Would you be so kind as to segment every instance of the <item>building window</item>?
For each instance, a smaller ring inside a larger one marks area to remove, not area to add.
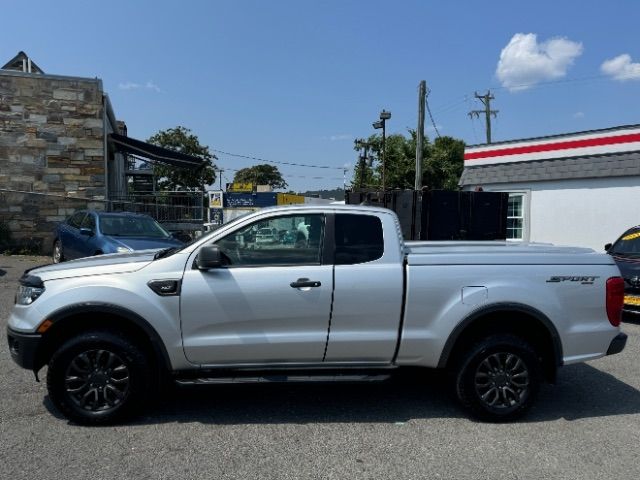
[[[510,194],[508,202],[507,223],[507,228],[506,237],[510,240],[523,240],[524,236],[524,194]]]

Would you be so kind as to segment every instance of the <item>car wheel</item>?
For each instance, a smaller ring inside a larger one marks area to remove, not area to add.
[[[61,242],[59,239],[56,239],[54,243],[53,248],[52,259],[55,264],[62,262],[65,260]]]
[[[537,354],[530,344],[517,336],[509,335],[493,335],[482,340],[474,345],[464,354],[454,370],[454,383],[455,393],[460,403],[474,416],[482,420],[500,422],[513,420],[523,415],[532,405],[539,390],[542,376],[541,364]]]
[[[144,403],[151,386],[151,374],[148,360],[138,347],[125,338],[115,333],[106,331],[85,332],[70,339],[53,355],[50,361],[47,376],[47,387],[51,401],[65,416],[76,423],[88,425],[111,424],[134,414]]]

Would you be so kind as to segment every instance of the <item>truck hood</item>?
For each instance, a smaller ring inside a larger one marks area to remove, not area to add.
[[[131,249],[135,251],[153,249],[167,248],[169,247],[182,246],[183,242],[171,237],[166,238],[148,237],[141,236],[133,237],[109,236],[104,237],[117,246],[123,246]]]
[[[153,261],[154,255],[158,250],[153,249],[121,254],[110,254],[83,258],[58,264],[45,265],[28,271],[29,275],[39,276],[43,281],[45,281],[84,276],[112,274],[118,274],[136,271],[141,269]]]

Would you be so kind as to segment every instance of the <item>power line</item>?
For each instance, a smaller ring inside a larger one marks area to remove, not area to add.
[[[336,177],[314,176],[292,175],[288,174],[284,174],[280,173],[283,178],[300,178],[304,179],[327,180],[343,180],[343,177]],[[225,168],[218,168],[217,172],[237,172],[241,169],[236,169],[224,167]]]
[[[440,114],[438,113],[443,113],[455,110],[460,108],[467,100],[468,95],[465,94],[463,99],[453,102],[434,108],[434,112]]]
[[[210,149],[213,151],[225,155],[235,157],[242,158],[264,162],[285,165],[312,168],[328,169],[343,170],[343,167],[335,167],[323,165],[314,165],[304,164],[289,162],[270,160],[258,157],[236,154],[215,149]]]
[[[537,82],[533,83],[513,85],[511,86],[492,86],[491,89],[495,90],[510,89],[508,90],[519,89],[524,89],[540,87],[550,85],[576,83],[606,80],[608,79],[625,80],[639,77],[637,73],[628,73],[630,74],[620,75],[613,78],[609,75],[605,74],[595,75],[583,77],[569,78]]]
[[[425,100],[425,105],[433,126],[437,136],[441,138],[441,136],[435,123],[434,118],[430,109],[428,101],[428,97],[431,92],[430,88],[426,93]]]
[[[510,86],[494,85],[489,86],[487,89],[492,90],[505,90],[537,88],[547,86],[551,86],[564,84],[583,83],[610,79],[613,77],[603,74],[584,77],[570,78],[530,83],[524,83]],[[466,103],[468,104],[468,93],[460,97],[456,97],[451,101],[435,107],[432,111],[436,114],[441,114],[456,110]],[[638,74],[630,73],[616,77],[616,79],[622,80],[636,78]]]

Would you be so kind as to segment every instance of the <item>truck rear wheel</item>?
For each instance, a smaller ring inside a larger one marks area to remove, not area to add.
[[[47,377],[47,387],[51,401],[68,419],[80,424],[93,425],[114,423],[134,413],[142,405],[151,386],[148,359],[137,346],[118,334],[106,331],[93,331],[80,334],[70,339],[55,352],[49,363]]]
[[[523,415],[532,405],[539,390],[542,376],[541,362],[531,345],[517,336],[504,334],[486,337],[471,347],[460,359],[453,371],[455,393],[462,406],[477,418],[488,421],[501,422],[513,420]]]

